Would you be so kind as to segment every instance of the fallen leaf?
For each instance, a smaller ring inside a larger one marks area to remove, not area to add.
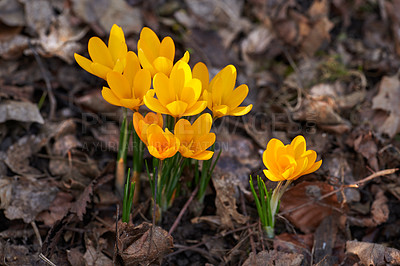
[[[40,113],[37,105],[29,102],[23,102],[17,101],[7,100],[0,103],[0,123],[10,120],[14,120],[22,122],[36,122],[41,124],[45,123]]]
[[[381,125],[377,128],[378,132],[387,134],[391,138],[396,134],[400,132],[400,101],[399,103],[400,95],[400,81],[397,75],[392,76],[384,76],[381,81],[379,85],[379,91],[377,95],[373,98],[372,103],[372,108],[387,111],[389,115]]]
[[[11,220],[18,219],[23,219],[25,223],[29,223],[35,220],[36,216],[42,211],[48,209],[51,203],[56,196],[58,189],[54,186],[49,186],[48,182],[39,180],[32,181],[32,180],[22,177],[15,176],[14,178],[8,178],[12,184],[12,196],[8,206],[6,206],[4,213],[7,218]]]
[[[292,187],[285,192],[282,198],[280,208],[280,212],[283,212],[285,217],[298,228],[305,233],[313,232],[317,228],[324,218],[334,213],[334,208],[340,208],[340,205],[335,194],[325,198],[319,199],[322,196],[334,190],[333,187],[327,183],[321,182],[312,182],[304,181]]]
[[[283,234],[276,235],[273,241],[274,250],[278,250],[282,252],[297,254],[302,254],[305,261],[311,262],[311,255],[312,257],[311,251],[313,244],[313,234],[297,234],[281,233]]]
[[[362,135],[355,139],[354,144],[354,149],[358,152],[365,158],[367,159],[369,164],[374,171],[378,171],[379,169],[378,161],[377,156],[378,152],[378,148],[376,143],[371,132],[368,132],[368,134]]]
[[[68,262],[72,265],[77,266],[85,266],[85,258],[84,260],[83,255],[80,251],[78,247],[74,248],[71,249],[67,251]]]
[[[111,2],[107,1],[85,0],[72,0],[72,8],[75,14],[88,24],[91,25],[99,22],[104,32],[109,32],[113,24],[116,24],[121,27],[126,35],[134,33],[139,33],[143,26],[140,10],[129,5],[123,0],[115,0]]]
[[[353,254],[357,255],[360,261],[364,265],[369,265],[373,266],[377,265],[400,265],[400,251],[396,249],[384,246],[380,244],[352,241],[346,241],[346,253]]]
[[[277,251],[272,249],[271,251],[262,251],[256,254],[251,252],[248,259],[243,263],[243,266],[299,266],[304,264],[304,258],[302,254],[294,254]]]
[[[324,262],[332,265],[337,262],[333,255],[333,250],[336,239],[336,237],[338,230],[338,226],[333,216],[327,216],[320,224],[316,230],[314,236],[315,240],[314,241],[314,248],[313,246],[314,254],[314,262],[319,263]]]
[[[42,221],[48,226],[52,226],[56,223],[55,222],[63,218],[71,207],[71,203],[73,199],[73,196],[69,193],[59,191],[56,196],[54,200],[51,203],[50,207],[46,211],[42,212],[37,216],[37,220]]]
[[[375,227],[387,221],[389,217],[389,213],[390,211],[388,205],[388,200],[385,195],[385,191],[378,186],[374,184],[371,188],[371,192],[374,194],[375,198],[372,204],[370,214],[371,212],[371,217],[356,217],[348,216],[347,219],[352,225],[368,227]]]
[[[27,26],[31,28],[35,32],[39,35],[43,34],[48,30],[51,23],[54,18],[54,15],[50,1],[42,0],[37,0],[33,1],[27,0],[21,0],[20,2],[24,5],[25,17]]]
[[[4,0],[0,1],[0,20],[5,24],[11,26],[24,26],[26,22],[25,21],[25,16],[23,6],[19,1],[15,0]]]
[[[105,239],[97,239],[97,241],[93,241],[91,240],[87,237],[85,237],[85,241],[86,251],[84,255],[83,254],[84,264],[86,266],[98,266],[96,265],[112,266],[113,264],[112,260],[102,253],[102,251],[104,244]]]
[[[153,263],[157,263],[161,264],[163,257],[172,251],[173,245],[173,237],[160,227],[157,226],[153,228],[152,224],[144,222],[136,227],[130,224],[123,223],[119,220],[118,224],[117,243],[118,250],[117,259],[118,265],[152,265]]]

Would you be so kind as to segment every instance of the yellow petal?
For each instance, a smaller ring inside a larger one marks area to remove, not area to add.
[[[202,92],[202,88],[201,81],[197,79],[190,79],[186,84],[183,90],[180,95],[180,99],[186,102],[190,105],[195,102],[200,98]],[[189,96],[185,93],[188,92],[189,92],[190,90],[190,99]]]
[[[263,170],[264,175],[271,181],[275,182],[276,181],[282,181],[285,179],[279,176],[274,175],[271,171],[267,170]]]
[[[173,61],[165,57],[158,57],[153,61],[153,65],[156,71],[159,72],[163,73],[168,76],[170,73],[173,66]]]
[[[151,75],[149,71],[145,69],[140,69],[137,73],[134,79],[133,90],[133,95],[137,98],[142,100],[144,96],[149,90],[151,86]]]
[[[111,69],[114,67],[114,62],[111,56],[110,52],[105,44],[100,38],[96,37],[93,37],[89,40],[88,45],[88,51],[91,58],[93,62],[98,63],[107,67]]]
[[[194,66],[192,71],[193,73],[193,78],[196,78],[200,80],[202,84],[202,91],[208,90],[209,80],[209,74],[208,69],[204,63],[200,62]]]
[[[103,87],[102,91],[102,95],[105,100],[109,103],[113,105],[120,106],[121,106],[120,100],[118,98],[109,88],[105,87]]]
[[[207,102],[205,101],[199,101],[194,104],[194,105],[187,109],[183,115],[186,116],[191,116],[196,115],[202,112],[207,106]]]
[[[110,88],[116,96],[120,99],[127,99],[132,98],[131,92],[131,88],[127,80],[123,75],[113,71],[112,71],[107,74],[107,81],[110,87]]]
[[[126,58],[122,58],[124,59],[118,59],[115,64],[113,69],[112,70],[114,71],[122,74],[123,70],[124,71],[126,64]]]
[[[181,93],[186,83],[187,82],[192,79],[192,75],[190,67],[188,64],[182,61],[178,61],[173,67],[171,71],[170,76],[171,85],[174,89],[177,95],[181,95]]]
[[[300,135],[298,136],[296,136],[292,141],[290,145],[293,146],[294,154],[295,158],[300,158],[306,151],[306,142],[304,137]]]
[[[133,85],[134,79],[136,75],[139,71],[141,69],[138,57],[137,56],[134,52],[130,51],[127,53],[126,60],[126,67],[124,71],[123,75],[127,80],[130,86],[132,87]]]
[[[122,106],[132,110],[138,110],[141,104],[141,101],[138,99],[121,99],[120,101]]]
[[[161,57],[165,57],[171,61],[171,64],[174,59],[175,55],[175,47],[174,42],[171,37],[165,37],[162,41],[160,45],[159,56]],[[171,67],[172,69],[172,66]]]
[[[232,109],[229,113],[229,115],[236,116],[241,116],[245,115],[251,111],[253,105],[251,104],[245,107],[238,107],[233,110]]]
[[[318,170],[320,167],[322,163],[322,160],[319,161],[314,163],[308,170],[303,173],[303,175],[305,175],[313,172]]]
[[[192,126],[188,120],[184,119],[180,119],[175,125],[174,129],[174,133],[177,138],[182,142],[189,142],[192,138],[193,134],[195,133],[193,129],[192,130]]]
[[[153,86],[156,93],[158,99],[161,103],[161,104],[165,106],[168,104],[172,102],[176,99],[176,95],[172,92],[171,91],[169,85],[169,80],[167,76],[163,73],[158,73],[154,76],[153,81]]]
[[[94,74],[95,75],[105,80],[107,79],[107,74],[113,69],[108,68],[108,67],[101,64],[94,62],[96,63],[92,63],[91,67]]]
[[[145,53],[147,58],[151,63],[159,56],[160,44],[159,38],[157,36],[150,28],[144,27],[141,32],[140,34],[140,38],[138,42],[138,51],[141,50]]]
[[[168,109],[162,105],[160,101],[154,97],[155,94],[154,89],[150,89],[143,98],[145,105],[151,110],[158,113],[167,114],[169,113]]]
[[[185,114],[188,104],[182,101],[174,101],[166,105],[166,107],[168,110],[170,115],[174,117],[180,117],[188,114]]]
[[[126,56],[127,50],[126,42],[125,41],[125,37],[122,28],[114,24],[111,29],[108,44],[108,48],[112,57],[113,61],[114,62],[115,62],[120,58]]]
[[[228,115],[228,113],[229,107],[225,105],[219,105],[217,106],[213,106],[212,112],[213,110],[213,115],[216,117],[221,117],[227,115]]]
[[[249,90],[247,85],[243,84],[242,84],[233,91],[229,98],[225,99],[224,100],[224,101],[232,110],[238,107],[244,100],[247,97],[248,93]]]
[[[188,51],[186,51],[183,56],[179,61],[185,61],[183,62],[188,63],[190,58],[190,55]]]
[[[92,74],[95,75],[91,68],[92,62],[92,61],[76,53],[74,53],[74,57],[76,61],[83,69]]]
[[[215,152],[209,151],[204,151],[198,154],[196,154],[192,156],[190,157],[197,160],[207,160],[211,159],[214,153]]]
[[[144,69],[148,69],[153,77],[157,72],[153,66],[152,62],[154,61],[149,61],[149,60],[143,50],[138,48],[138,56],[140,63]]]
[[[212,144],[213,145],[216,139],[216,135],[213,133],[207,133],[209,134],[205,134],[195,139],[194,138],[194,142],[192,146],[195,147],[191,150],[200,151],[205,150],[209,148]]]
[[[212,118],[210,114],[208,113],[204,113],[195,120],[193,124],[193,128],[195,129],[197,135],[203,135],[209,133],[211,129],[212,125]]]

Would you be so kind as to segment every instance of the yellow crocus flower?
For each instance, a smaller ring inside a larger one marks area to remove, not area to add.
[[[108,43],[108,47],[99,37],[94,37],[90,38],[88,45],[88,50],[91,60],[88,59],[80,55],[75,53],[74,56],[77,63],[84,69],[90,73],[103,79],[106,81],[107,73],[113,70],[117,72],[122,73],[125,67],[126,62],[126,58],[128,50],[126,45],[125,38],[122,28],[114,24],[111,29]]]
[[[148,69],[153,77],[156,73],[160,72],[165,74],[165,75],[169,76],[172,68],[175,56],[175,46],[174,42],[171,37],[167,36],[161,42],[155,33],[150,28],[144,27],[140,34],[140,38],[137,45],[138,51],[138,56],[141,64],[144,69]],[[187,50],[181,60],[188,63],[189,59],[189,54]]]
[[[192,73],[189,65],[183,61],[178,61],[173,67],[169,78],[165,73],[158,73],[154,76],[153,83],[154,89],[149,90],[144,97],[144,102],[147,107],[153,111],[164,114],[168,114],[174,117],[190,116],[198,114],[206,108],[208,102],[200,100],[202,89],[202,85],[199,79],[192,78]]]
[[[189,121],[185,119],[181,119],[175,124],[174,133],[176,137],[180,140],[180,146],[179,151],[183,157],[196,159],[197,160],[208,160],[212,157],[214,152],[206,150],[215,142],[216,137],[214,133],[210,133],[211,128],[212,124],[212,118],[210,114],[206,113],[197,118],[192,125]]]
[[[304,136],[298,135],[289,145],[285,145],[279,140],[274,138],[269,141],[266,149],[263,154],[263,163],[268,169],[262,171],[269,180],[274,181],[295,180],[301,176],[311,173],[319,169],[322,163],[322,160],[316,162],[317,155],[315,151],[311,150],[306,150],[306,142]]]
[[[134,52],[129,51],[126,57],[126,67],[123,75],[115,71],[110,71],[107,75],[107,80],[109,87],[103,87],[102,95],[105,100],[111,104],[118,106],[122,106],[137,111],[140,106],[144,104],[143,97],[151,87],[151,76],[148,70],[144,69],[141,69],[138,58]]]
[[[147,132],[147,147],[150,154],[155,157],[161,160],[174,156],[178,152],[180,144],[180,142],[166,127],[165,132],[158,124],[153,124],[148,127]]]
[[[134,128],[139,137],[146,145],[148,144],[147,139],[147,130],[150,125],[155,124],[162,128],[163,126],[163,119],[162,115],[158,113],[158,114],[151,112],[147,113],[144,118],[139,112],[135,112],[133,115],[133,122]]]
[[[244,84],[241,85],[234,90],[235,86],[237,74],[236,69],[233,65],[229,65],[224,68],[209,82],[209,73],[207,68],[204,64],[200,62],[193,67],[193,77],[201,80],[203,89],[203,97],[207,99],[207,106],[213,113],[213,117],[216,118],[226,116],[241,116],[247,114],[252,108],[252,104],[243,107],[239,106],[248,95],[248,86]]]

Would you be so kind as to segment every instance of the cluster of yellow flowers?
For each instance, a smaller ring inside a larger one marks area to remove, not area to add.
[[[109,103],[136,111],[144,104],[155,113],[149,113],[144,117],[137,112],[134,113],[134,127],[140,138],[147,146],[150,153],[155,157],[161,159],[172,157],[179,151],[182,156],[202,160],[209,160],[214,153],[206,150],[215,142],[215,134],[210,133],[213,120],[227,115],[238,116],[245,115],[252,109],[252,105],[244,106],[239,106],[248,95],[248,87],[244,84],[235,89],[237,73],[234,65],[229,65],[224,68],[210,81],[208,68],[202,63],[197,63],[192,70],[188,63],[190,57],[187,51],[181,59],[174,63],[175,53],[175,44],[171,37],[166,37],[161,41],[151,29],[144,27],[140,34],[140,38],[137,44],[138,54],[128,50],[123,31],[118,25],[113,25],[107,46],[99,37],[93,37],[89,40],[88,49],[91,60],[75,53],[75,59],[80,66],[90,73],[106,80],[109,87],[103,87],[102,92],[103,98]],[[175,125],[173,134],[167,128],[163,129],[163,122],[161,114],[169,115],[178,120]],[[207,112],[199,117],[191,124],[188,120],[181,118],[198,115],[207,108],[212,112],[212,117]]]

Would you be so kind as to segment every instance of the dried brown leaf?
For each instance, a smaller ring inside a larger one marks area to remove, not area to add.
[[[160,263],[165,255],[172,252],[173,244],[173,237],[160,227],[157,226],[153,228],[153,225],[149,223],[143,223],[135,227],[135,226],[118,221],[118,233],[117,242],[118,248],[117,265],[127,265],[125,266],[134,265],[149,265],[153,263]]]
[[[385,265],[400,265],[400,251],[396,249],[384,246],[380,244],[362,242],[352,241],[346,241],[346,253],[353,254],[357,255],[360,261],[364,265],[378,266]]]
[[[384,76],[381,81],[379,87],[379,91],[377,95],[373,98],[372,103],[373,103],[372,108],[375,109],[379,109],[387,111],[389,115],[385,120],[381,122],[379,127],[377,128],[378,132],[382,133],[386,133],[391,138],[396,134],[400,132],[400,101],[399,103],[400,95],[400,81],[397,75],[392,76]]]
[[[334,212],[334,208],[339,208],[340,204],[338,203],[336,195],[334,194],[328,197],[318,200],[322,196],[334,190],[333,187],[326,183],[322,182],[307,182],[307,181],[298,184],[285,192],[282,198],[280,210],[283,212],[290,212],[285,214],[289,221],[302,231],[306,233],[312,232],[317,228],[324,218],[330,215]]]
[[[374,194],[375,198],[372,204],[371,209],[371,217],[361,218],[348,216],[347,218],[350,223],[354,225],[361,226],[370,227],[374,227],[387,221],[389,217],[389,213],[388,200],[385,195],[385,191],[378,186],[374,184],[371,188],[371,192]]]
[[[17,0],[2,0],[4,1],[0,1],[0,21],[7,25],[12,26],[24,26],[25,24],[25,16],[23,7],[21,3]]]
[[[58,189],[53,186],[49,186],[48,182],[44,181],[37,180],[33,181],[29,179],[22,177],[15,177],[10,180],[12,184],[12,191],[13,191],[11,200],[8,206],[6,206],[4,213],[7,218],[11,220],[18,219],[23,219],[25,223],[29,223],[35,220],[36,216],[42,211],[48,209],[51,203],[56,196]]]
[[[302,254],[294,254],[277,251],[272,249],[271,251],[262,251],[256,254],[251,252],[248,259],[243,263],[243,266],[299,266],[304,264],[304,258]]]
[[[76,14],[89,25],[99,23],[104,32],[109,32],[114,23],[123,28],[125,34],[128,35],[132,33],[139,33],[143,25],[140,10],[131,6],[124,0],[105,1],[87,0],[72,0],[72,8],[75,14]]]
[[[0,123],[10,120],[14,120],[22,122],[36,122],[41,124],[45,123],[40,113],[37,105],[29,102],[23,102],[17,101],[7,100],[0,103]]]
[[[369,164],[372,168],[373,170],[377,171],[379,170],[378,159],[377,160],[378,148],[376,142],[374,140],[371,132],[367,133],[369,134],[361,135],[355,139],[354,144],[354,149],[358,152],[365,158],[367,159]]]

